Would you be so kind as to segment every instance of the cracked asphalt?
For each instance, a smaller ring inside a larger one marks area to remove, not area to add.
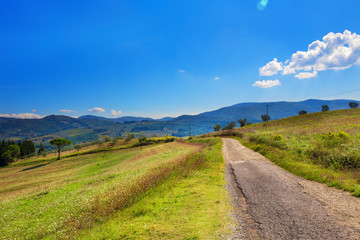
[[[347,193],[295,176],[275,165],[261,155],[241,145],[236,139],[223,138],[223,154],[228,168],[227,173],[234,191],[238,209],[238,219],[242,219],[238,234],[234,235],[233,239],[330,239],[360,239],[360,199],[351,196]],[[329,194],[335,197],[336,201],[330,199]]]

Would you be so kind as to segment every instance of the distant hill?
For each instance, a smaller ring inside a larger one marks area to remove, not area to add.
[[[311,99],[306,101],[294,102],[266,102],[258,103],[254,102],[248,103],[242,103],[195,115],[183,115],[176,118],[166,118],[155,120],[151,118],[135,117],[129,116],[117,118],[110,118],[88,115],[76,118],[58,115],[52,115],[39,119],[16,119],[0,118],[0,139],[6,139],[10,138],[15,139],[35,139],[38,141],[47,141],[55,137],[66,137],[75,142],[80,142],[91,141],[108,136],[125,136],[131,132],[137,135],[144,134],[147,136],[160,135],[189,136],[191,127],[192,136],[213,131],[214,124],[226,125],[229,121],[236,121],[241,118],[247,118],[248,121],[256,123],[261,121],[261,115],[266,113],[266,107],[268,104],[269,114],[272,120],[297,115],[299,111],[304,110],[309,113],[321,111],[322,105],[328,105],[330,110],[335,110],[349,108],[348,103],[355,100],[321,100]]]
[[[251,122],[261,122],[261,115],[266,113],[266,105],[268,105],[269,113],[271,119],[278,119],[294,115],[297,115],[299,111],[304,110],[308,112],[308,113],[321,111],[322,105],[328,105],[331,110],[337,110],[342,109],[349,108],[348,104],[350,101],[359,102],[352,100],[321,100],[309,99],[309,100],[297,102],[289,102],[283,101],[279,102],[245,103],[236,104],[228,107],[221,108],[217,110],[203,113],[199,114],[198,116],[214,119],[221,121],[228,121],[231,119],[247,118]]]
[[[155,121],[155,120],[151,118],[139,117],[127,116],[116,118],[109,118],[97,116],[91,115],[85,115],[78,118],[79,119],[86,119],[101,120],[105,120],[117,122],[133,122],[150,121]]]
[[[121,117],[114,119],[114,120],[118,122],[133,122],[150,121],[155,121],[154,119],[150,118],[140,117],[124,116],[125,117]]]
[[[13,119],[15,118],[1,117],[0,118],[0,124],[9,120]]]

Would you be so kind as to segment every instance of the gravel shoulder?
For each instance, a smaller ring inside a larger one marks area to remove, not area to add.
[[[323,184],[309,181],[291,174],[272,163],[260,154],[249,149],[240,144],[236,139],[223,138],[223,153],[227,168],[226,172],[229,184],[228,188],[237,208],[235,215],[240,222],[233,239],[360,239],[360,199],[352,196],[348,193],[334,188],[330,188]]]

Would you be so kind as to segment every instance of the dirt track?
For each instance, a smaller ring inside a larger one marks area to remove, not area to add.
[[[305,180],[289,173],[275,165],[261,155],[241,145],[237,140],[223,138],[223,153],[227,166],[227,175],[234,200],[238,210],[236,217],[239,221],[239,225],[233,238],[238,239],[360,239],[360,199],[351,196],[347,193],[336,189],[330,188],[322,184]]]

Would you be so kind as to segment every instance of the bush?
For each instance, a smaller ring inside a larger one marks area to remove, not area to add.
[[[143,134],[141,134],[138,139],[139,143],[143,143],[147,141],[147,139],[145,135]]]
[[[358,108],[359,104],[360,103],[354,102],[349,102],[349,107],[352,108]]]
[[[231,122],[226,125],[228,126],[226,126],[221,130],[230,130],[236,127],[236,123],[233,121],[231,121]]]
[[[214,126],[213,127],[214,131],[217,132],[215,131],[220,131],[221,127],[221,125],[217,124]]]
[[[299,115],[303,115],[307,114],[307,111],[303,110],[298,112]]]
[[[270,120],[270,116],[267,114],[263,114],[265,115],[261,115],[261,118],[263,122],[266,122]]]
[[[274,138],[275,141],[278,141],[282,140],[283,136],[281,135],[275,135]]]
[[[322,105],[322,111],[324,112],[329,110],[329,109],[328,105]]]

